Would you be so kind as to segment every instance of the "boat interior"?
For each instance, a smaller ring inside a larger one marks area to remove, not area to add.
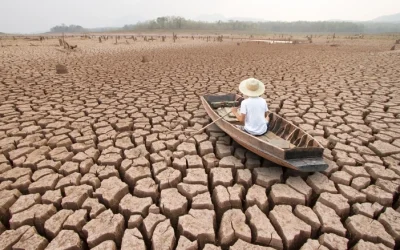
[[[319,148],[321,147],[315,139],[293,124],[274,113],[270,113],[270,119],[268,131],[266,134],[256,137],[280,149],[285,150],[304,148],[310,149],[315,148]],[[226,121],[234,125],[242,125],[231,111],[233,107],[240,107],[240,101],[237,102],[238,96],[234,94],[230,94],[226,95],[221,95],[217,96],[215,95],[203,96],[216,113]]]

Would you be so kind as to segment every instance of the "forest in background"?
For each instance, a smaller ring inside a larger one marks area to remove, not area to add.
[[[135,24],[128,24],[120,28],[98,28],[90,29],[77,25],[70,25],[68,26],[64,24],[51,28],[50,32],[55,33],[59,33],[63,32],[70,33],[106,31],[133,31],[156,30],[171,30],[226,31],[240,31],[274,33],[286,32],[297,33],[303,33],[316,32],[325,33],[330,32],[341,33],[393,33],[400,32],[400,25],[395,23],[358,22],[334,21],[300,21],[292,22],[270,21],[261,22],[239,21],[232,20],[228,21],[207,22],[201,21],[193,21],[182,17],[168,16],[166,17],[159,17],[155,19]]]

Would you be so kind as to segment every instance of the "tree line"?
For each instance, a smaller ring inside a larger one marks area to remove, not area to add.
[[[50,31],[52,33],[61,33],[63,32],[68,33],[72,33],[85,32],[88,30],[78,25],[70,25],[68,26],[64,24],[63,24],[51,28]]]
[[[155,19],[135,24],[128,24],[119,29],[112,28],[108,31],[113,31],[117,30],[124,31],[162,30],[185,30],[226,31],[262,32],[269,33],[289,32],[294,33],[299,32],[303,33],[312,32],[331,33],[329,32],[341,33],[387,33],[400,32],[400,25],[392,23],[355,22],[335,21],[300,21],[292,22],[270,21],[259,22],[241,21],[232,20],[211,22],[197,21],[192,20],[181,17],[169,16],[159,17]],[[97,29],[86,29],[78,25],[72,25],[68,26],[64,25],[52,27],[50,32],[95,32]],[[107,28],[102,28],[103,31],[107,31]]]
[[[189,20],[181,17],[160,17],[156,19],[131,25],[125,25],[122,30],[141,30],[164,29],[168,30],[173,29],[202,30],[247,31],[278,32],[363,32],[364,28],[361,24],[346,22],[309,22],[305,21],[291,22],[261,22],[239,21],[230,20],[226,21],[209,22]]]

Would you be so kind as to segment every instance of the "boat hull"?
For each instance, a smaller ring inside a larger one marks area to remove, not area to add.
[[[285,151],[277,148],[272,145],[265,142],[260,139],[245,132],[239,129],[232,124],[223,119],[218,120],[220,117],[211,107],[205,98],[201,97],[202,103],[206,111],[209,116],[215,123],[219,128],[229,135],[232,139],[245,148],[254,153],[270,161],[282,166],[296,170],[304,172],[312,172],[321,171],[325,170],[328,166],[324,161],[322,157],[303,158],[285,159]]]

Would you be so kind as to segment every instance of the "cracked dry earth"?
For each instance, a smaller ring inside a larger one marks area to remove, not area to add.
[[[113,45],[111,41],[100,43],[76,38],[68,40],[79,46],[76,52],[66,53],[54,46],[59,42],[55,39],[33,46],[22,40],[8,42],[19,46],[0,47],[0,249],[278,249],[393,249],[400,246],[400,214],[399,201],[400,167],[400,54],[383,52],[389,43],[382,40],[341,41],[339,48],[330,46],[323,41],[305,45],[272,45],[242,42],[239,47],[235,42],[211,43],[181,39],[176,43],[169,42],[137,43]],[[237,92],[238,82],[249,77],[257,77],[266,84],[266,98],[270,108],[310,133],[326,147],[324,154],[329,167],[325,172],[312,174],[295,172],[262,159],[239,146],[215,126],[184,143],[185,131],[198,129],[210,122],[198,98],[205,93]],[[55,67],[57,63],[66,64],[69,74],[56,74]],[[147,63],[139,62],[143,54],[150,59]]]

